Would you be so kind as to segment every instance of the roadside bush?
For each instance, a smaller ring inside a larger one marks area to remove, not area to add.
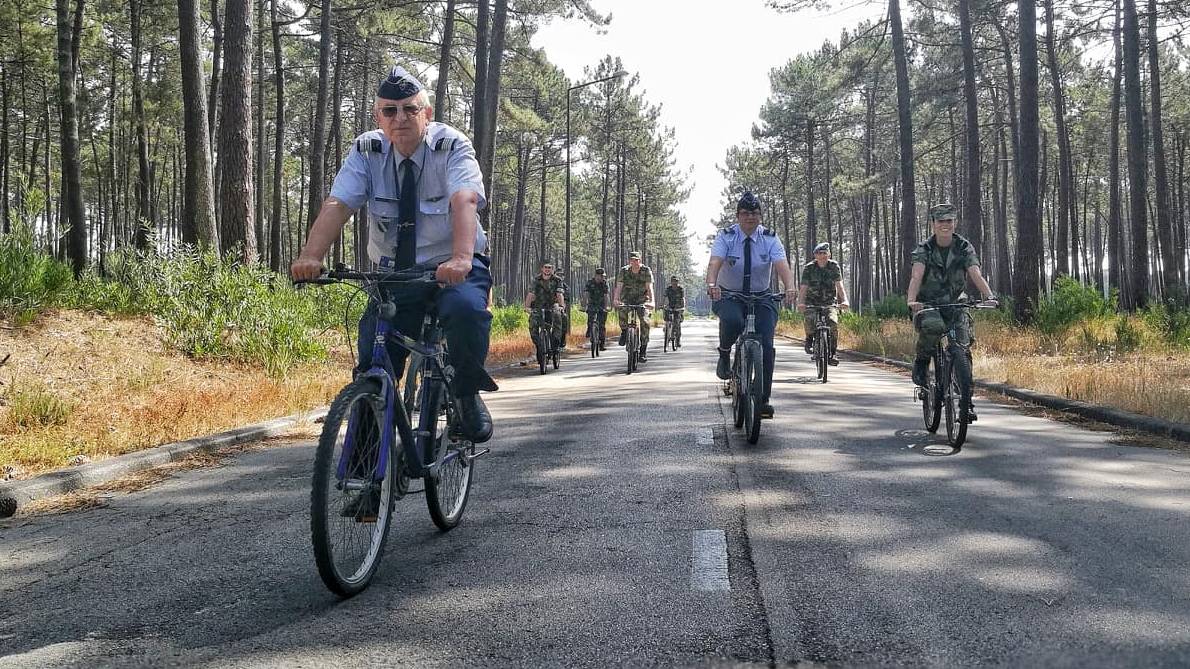
[[[1152,305],[1144,312],[1143,317],[1148,325],[1160,334],[1165,341],[1174,346],[1185,349],[1190,349],[1190,308],[1180,304],[1180,300],[1172,299],[1159,304]]]
[[[491,331],[492,339],[520,332],[527,332],[528,324],[528,316],[521,305],[510,305],[492,308],[493,317]]]
[[[7,421],[8,425],[19,428],[32,428],[64,424],[73,409],[73,403],[60,398],[39,382],[17,382],[12,385],[4,398],[8,408]]]
[[[0,317],[8,319],[19,325],[32,321],[42,311],[56,304],[61,294],[71,284],[72,274],[70,267],[57,261],[37,248],[32,232],[27,226],[16,224],[9,234],[0,235]]]
[[[896,318],[907,319],[911,318],[911,311],[904,295],[894,293],[890,293],[881,300],[870,305],[865,309],[865,313],[870,313],[880,319],[894,319]]]
[[[1050,295],[1041,298],[1036,314],[1034,324],[1044,334],[1052,337],[1060,335],[1073,325],[1083,320],[1112,316],[1116,310],[1116,295],[1105,298],[1096,287],[1079,282],[1068,276],[1061,276],[1056,280],[1054,288]]]

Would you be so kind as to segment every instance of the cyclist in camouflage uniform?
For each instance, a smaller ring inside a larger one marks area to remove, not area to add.
[[[530,329],[534,330],[538,325],[541,314],[540,309],[554,304],[554,309],[549,311],[549,317],[554,329],[554,346],[560,348],[563,336],[561,312],[564,302],[564,290],[562,280],[554,274],[554,267],[550,262],[542,263],[541,271],[533,280],[530,290],[526,295],[524,303],[525,309],[530,311]]]
[[[817,325],[817,316],[820,311],[826,311],[830,327],[830,350],[828,364],[838,365],[837,348],[839,310],[848,308],[847,296],[843,284],[841,267],[832,258],[829,244],[824,242],[817,245],[814,250],[814,260],[806,264],[802,269],[797,306],[798,311],[804,312],[805,350],[807,354],[812,354],[813,338]]]
[[[684,289],[680,284],[678,276],[671,276],[670,285],[666,288],[665,295],[667,302],[667,308],[664,315],[666,320],[675,319],[678,324],[683,321],[683,311],[685,307]],[[673,343],[675,348],[680,348],[680,339],[676,339]]]
[[[637,251],[632,251],[629,255],[629,263],[619,270],[613,297],[613,302],[618,310],[618,315],[621,325],[627,322],[628,310],[624,304],[643,304],[643,307],[638,309],[640,328],[640,362],[647,362],[647,349],[650,328],[649,313],[654,307],[653,278],[650,268],[641,264],[641,254]],[[618,345],[625,346],[625,335],[622,331]]]
[[[918,334],[913,375],[914,384],[926,387],[929,361],[941,337],[953,322],[960,343],[969,344],[971,336],[968,318],[962,317],[962,309],[918,313],[928,305],[955,302],[963,299],[966,282],[968,277],[980,292],[984,300],[994,300],[995,296],[981,273],[979,260],[972,242],[954,232],[957,222],[957,207],[945,202],[930,209],[929,214],[934,234],[922,244],[918,245],[912,254],[912,272],[907,294],[908,304],[914,314],[914,324]],[[972,421],[975,417],[973,409],[970,414]]]
[[[583,307],[588,313],[588,319],[587,338],[591,339],[593,326],[605,328],[609,285],[606,280],[604,268],[597,268],[593,277],[586,283],[582,297]],[[606,343],[601,341],[601,350],[606,350]]]

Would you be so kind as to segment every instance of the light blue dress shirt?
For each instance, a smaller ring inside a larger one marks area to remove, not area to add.
[[[715,237],[710,255],[724,260],[716,280],[717,285],[721,288],[738,291],[743,290],[744,265],[743,258],[746,236],[737,223],[721,230]],[[750,290],[754,293],[767,291],[770,287],[772,263],[785,260],[787,256],[784,247],[773,231],[769,230],[762,225],[758,225],[752,234],[752,256]]]
[[[428,124],[425,138],[413,156],[402,156],[392,145],[382,131],[374,130],[361,134],[351,145],[348,155],[335,179],[330,194],[355,211],[366,204],[369,224],[368,254],[373,262],[380,263],[382,257],[395,258],[398,233],[399,198],[406,196],[417,197],[417,240],[416,263],[440,263],[452,256],[452,229],[449,209],[451,197],[460,190],[471,190],[479,195],[478,210],[486,203],[482,176],[471,141],[459,131],[445,124],[434,122]],[[400,194],[399,166],[406,158],[413,159],[417,173],[417,194]],[[485,252],[488,240],[476,217],[475,253]]]

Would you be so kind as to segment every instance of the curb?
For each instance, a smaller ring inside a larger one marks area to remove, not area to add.
[[[988,390],[1034,404],[1117,426],[1146,432],[1188,443],[1190,443],[1190,424],[1142,415],[1122,410],[1020,388],[1003,383],[976,380],[972,381],[977,388]],[[912,363],[858,351],[840,349],[845,354],[862,359],[912,370]],[[803,340],[785,335],[779,335],[786,339],[799,342]]]
[[[279,434],[296,424],[305,420],[314,421],[326,415],[327,407],[320,408],[215,434],[162,445],[84,465],[74,468],[50,472],[22,481],[4,484],[0,482],[0,519],[12,516],[19,507],[34,500],[73,491],[177,460],[195,452],[208,452],[223,447],[258,440]]]
[[[309,411],[246,426],[227,431],[149,448],[76,467],[49,472],[24,480],[6,483],[0,482],[0,519],[12,517],[20,507],[34,500],[70,492],[99,484],[140,471],[172,462],[195,452],[208,452],[223,447],[258,440],[280,434],[295,424],[304,421],[316,421],[326,415],[330,406],[322,406]],[[519,367],[524,361],[515,361],[488,369],[489,374]]]

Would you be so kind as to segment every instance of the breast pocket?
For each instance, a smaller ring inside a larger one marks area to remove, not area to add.
[[[728,255],[725,259],[728,265],[733,267],[739,263],[741,256],[736,256]]]
[[[381,233],[386,233],[395,229],[399,213],[399,205],[395,199],[381,198],[373,198],[368,203],[368,216],[374,228]]]

